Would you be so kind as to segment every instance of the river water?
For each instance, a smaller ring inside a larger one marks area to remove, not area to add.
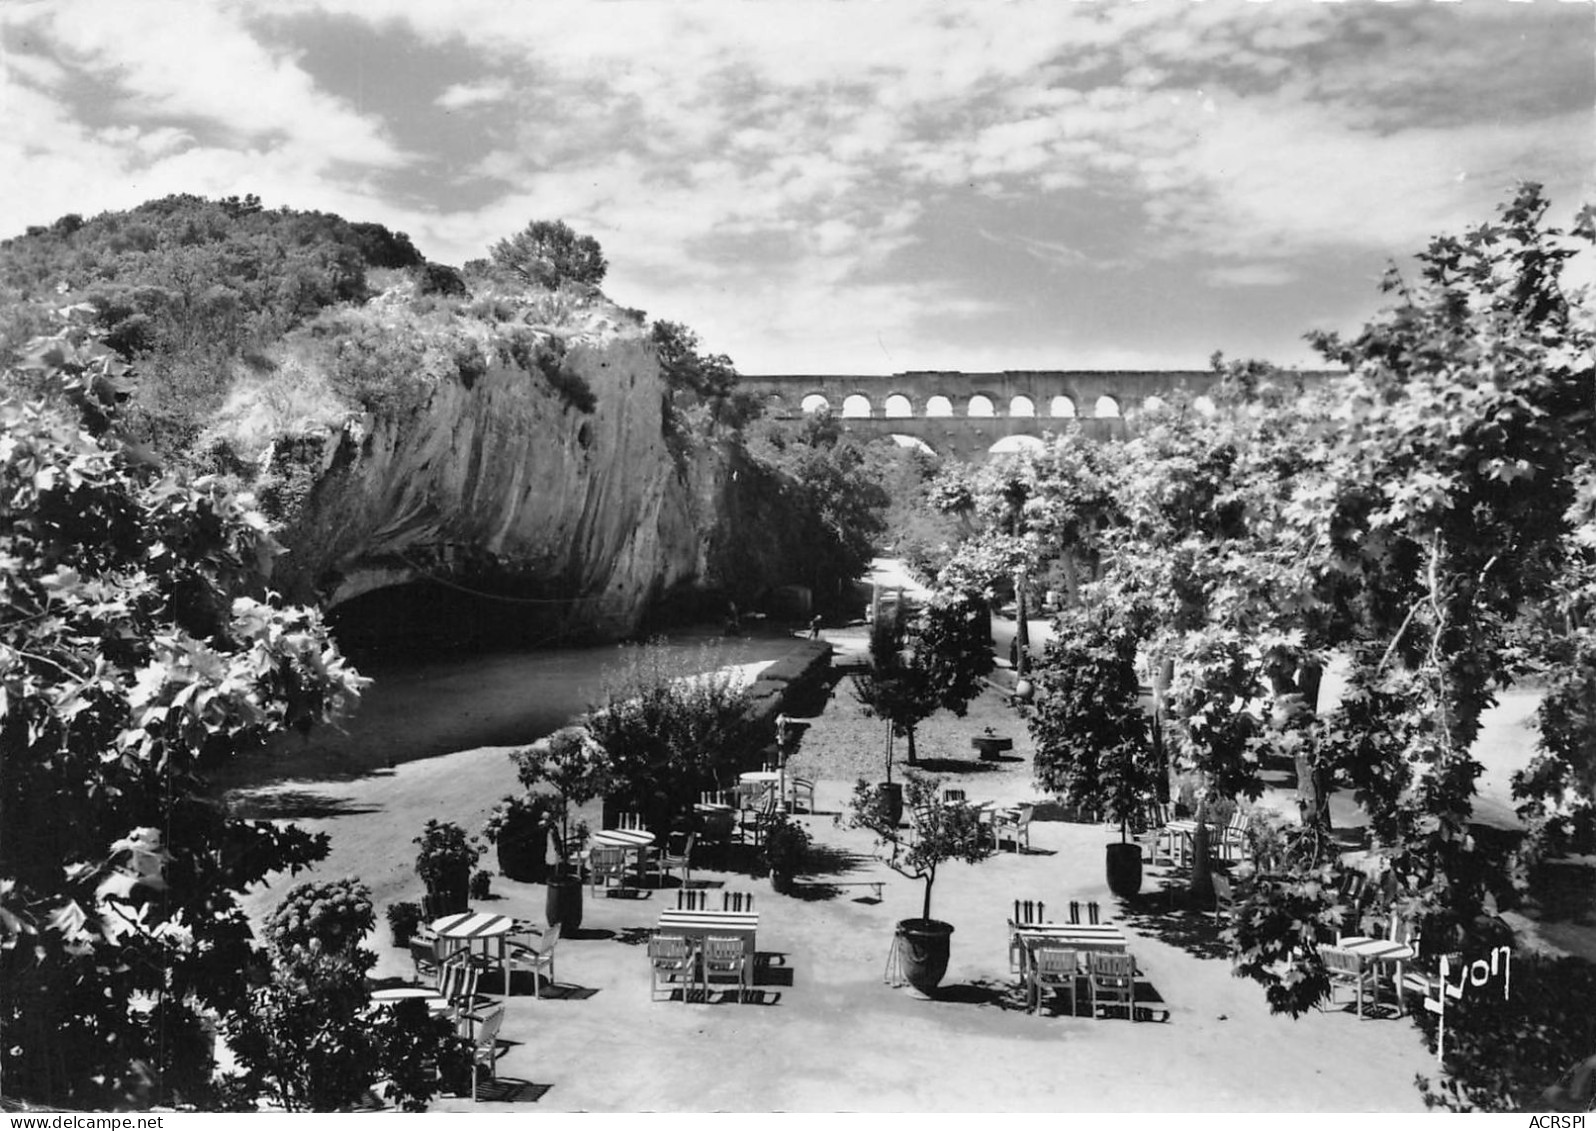
[[[599,701],[609,676],[623,661],[625,644],[600,647],[376,657],[358,660],[359,671],[375,681],[364,691],[357,711],[338,728],[323,726],[304,736],[288,736],[266,753],[241,757],[212,777],[217,786],[237,788],[291,778],[325,780],[358,777],[387,766],[478,747],[523,745],[551,733]],[[700,670],[775,661],[795,647],[795,637],[773,632],[729,637],[707,629],[676,632],[662,643],[673,658]]]

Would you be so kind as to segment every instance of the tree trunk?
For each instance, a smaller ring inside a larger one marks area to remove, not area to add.
[[[1304,826],[1316,829],[1327,837],[1331,829],[1329,797],[1333,787],[1329,770],[1323,766],[1317,749],[1306,741],[1294,755],[1293,760],[1297,778],[1298,804]],[[1278,665],[1269,667],[1269,678],[1277,700],[1289,697],[1299,705],[1299,711],[1282,722],[1284,727],[1306,731],[1316,714],[1323,672],[1321,665],[1305,662],[1295,666]]]
[[[907,752],[906,759],[907,765],[912,767],[918,765],[917,761],[915,737],[915,727],[912,725],[907,728]]]
[[[1152,686],[1153,704],[1154,709],[1151,730],[1152,747],[1155,771],[1157,776],[1156,787],[1157,800],[1163,805],[1170,801],[1170,779],[1167,748],[1164,741],[1165,702],[1173,675],[1174,659],[1164,659],[1159,662]]]

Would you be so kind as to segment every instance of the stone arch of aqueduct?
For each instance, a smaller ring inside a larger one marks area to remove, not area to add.
[[[795,420],[825,402],[846,430],[857,434],[909,437],[944,455],[973,460],[1026,441],[1074,424],[1090,439],[1123,438],[1130,420],[1151,403],[1183,389],[1201,409],[1221,376],[1210,370],[1187,371],[1009,371],[982,373],[915,371],[884,376],[822,375],[742,376],[741,386],[762,396],[768,416]],[[1328,376],[1304,373],[1304,379]]]

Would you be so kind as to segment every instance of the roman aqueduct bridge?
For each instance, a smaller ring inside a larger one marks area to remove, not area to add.
[[[1040,441],[1043,434],[1077,423],[1084,434],[1095,439],[1121,438],[1139,411],[1183,388],[1201,409],[1221,376],[1213,371],[1072,371],[1013,370],[998,372],[913,371],[885,376],[815,375],[742,376],[741,386],[764,397],[767,416],[794,420],[826,403],[846,431],[866,436],[890,435],[915,439],[939,454],[972,460],[984,459],[995,447],[1000,451]],[[1327,374],[1304,374],[1303,378],[1322,378]]]

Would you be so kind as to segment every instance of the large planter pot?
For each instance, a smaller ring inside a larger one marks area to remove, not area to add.
[[[909,919],[898,922],[896,930],[896,943],[900,967],[904,978],[913,988],[926,995],[933,994],[946,972],[950,955],[950,942],[953,926],[945,922],[927,919]]]
[[[978,750],[982,761],[999,761],[1002,753],[1012,749],[1013,745],[1013,738],[994,736],[977,736],[971,739],[972,746]]]
[[[887,815],[890,823],[895,826],[901,822],[903,810],[903,790],[902,783],[883,783],[882,788],[884,792]]]
[[[1114,894],[1123,898],[1132,898],[1140,892],[1142,873],[1141,845],[1134,843],[1108,843],[1106,847],[1107,882],[1110,889]]]
[[[580,877],[552,877],[548,880],[545,911],[546,921],[549,926],[561,925],[563,934],[568,937],[581,926],[583,915],[583,883]]]

